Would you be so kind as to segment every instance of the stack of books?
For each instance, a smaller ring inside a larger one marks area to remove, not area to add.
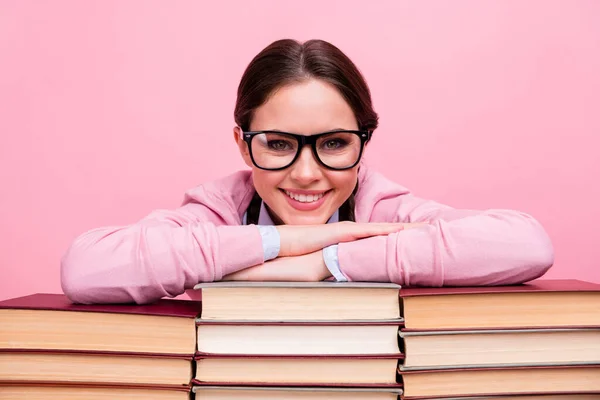
[[[571,280],[561,281],[538,280],[525,285],[467,288],[401,288],[393,284],[372,283],[224,282],[200,284],[195,288],[202,291],[202,302],[164,299],[150,305],[73,305],[63,295],[37,294],[0,302],[0,399],[42,399],[46,400],[133,399],[186,400],[191,398],[220,400],[283,399],[405,400],[418,399],[460,399],[583,400],[600,399],[600,285]]]
[[[184,400],[190,397],[195,347],[195,320],[201,310],[199,302],[180,300],[162,300],[150,305],[72,305],[64,295],[37,294],[0,302],[0,399],[137,399]]]
[[[202,290],[203,313],[197,322],[197,341],[196,368],[193,390],[199,398],[218,399],[310,398],[379,399],[396,399],[401,392],[401,385],[396,382],[398,363],[403,356],[400,351],[398,332],[403,320],[400,315],[399,286],[394,284],[321,282],[317,283],[253,282],[221,282],[201,284],[195,288]]]
[[[405,356],[399,368],[400,381],[403,385],[405,398],[442,398],[466,396],[494,396],[489,398],[534,399],[600,399],[600,285],[573,280],[539,280],[525,285],[467,288],[402,288],[401,295],[405,324],[400,333]]]

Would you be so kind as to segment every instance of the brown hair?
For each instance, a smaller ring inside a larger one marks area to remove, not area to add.
[[[266,102],[270,95],[283,86],[308,79],[319,79],[329,83],[338,89],[353,111],[360,130],[374,131],[378,125],[378,116],[373,108],[370,91],[364,78],[353,62],[337,47],[323,40],[310,40],[303,43],[290,39],[283,39],[274,42],[257,54],[246,68],[238,87],[234,116],[235,121],[244,131],[249,130],[254,110]],[[354,220],[354,192],[340,209],[340,220]],[[258,209],[260,205],[260,198],[257,193],[248,210],[248,223],[256,223],[258,218]]]
[[[310,40],[304,43],[289,39],[283,39],[274,42],[257,54],[247,67],[238,86],[237,99],[234,114],[235,122],[244,130],[248,130],[251,122],[253,111],[267,101],[269,97],[276,89],[289,84],[312,78],[320,79],[329,83],[336,87],[351,107],[356,117],[359,129],[374,131],[378,125],[378,116],[373,108],[370,91],[364,78],[353,62],[340,50],[335,46],[323,40]]]

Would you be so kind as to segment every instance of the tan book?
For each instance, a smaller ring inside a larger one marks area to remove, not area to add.
[[[400,320],[399,296],[400,286],[395,284],[379,283],[344,282],[215,282],[213,283],[200,283],[193,288],[202,290],[202,320],[278,321],[318,321],[327,320],[346,321],[369,320]]]
[[[546,394],[538,395],[512,396],[493,396],[461,397],[434,397],[429,400],[502,400],[596,400],[600,399],[600,394],[584,394],[570,393],[568,394]]]
[[[398,358],[394,356],[349,356],[345,357],[309,356],[251,356],[247,355],[233,356],[212,356],[198,355],[196,359],[196,374],[193,382],[207,384],[229,385],[236,384],[240,385],[255,384],[294,386],[335,385],[359,386],[364,385],[396,385],[396,372],[398,364]]]
[[[583,327],[600,327],[600,285],[576,280],[537,280],[523,285],[484,287],[402,288],[401,293],[403,314],[406,330],[458,330],[514,328]]]
[[[59,351],[20,351],[0,350],[0,381],[29,381],[52,382],[118,384],[134,384],[184,386],[188,386],[192,378],[192,357],[164,357],[151,354],[143,355],[139,354]]]
[[[534,365],[557,365],[600,364],[600,329],[588,328],[579,329],[519,329],[460,331],[416,331],[400,332],[405,356],[401,371],[425,369],[503,366]]]
[[[403,383],[404,399],[468,396],[510,395],[541,394],[600,393],[600,365],[587,365],[585,366],[557,366],[506,368],[465,369],[450,369],[415,371],[404,371],[401,376]]]
[[[398,335],[399,321],[342,322],[336,321],[296,322],[269,322],[211,321],[197,320],[197,352],[211,354],[283,355],[357,355],[400,354]]]
[[[0,382],[0,399],[5,400],[118,400],[189,400],[190,396],[190,387],[162,387],[158,386],[130,385],[125,386],[113,385],[99,385],[95,384],[79,385],[40,382]]]
[[[196,395],[198,399],[209,400],[310,400],[334,400],[338,399],[342,400],[397,400],[398,396],[403,393],[401,388],[350,388],[336,387],[332,388],[320,387],[262,387],[234,386],[230,387],[216,386],[194,386],[192,390]]]
[[[560,394],[538,395],[510,395],[488,396],[451,397],[428,397],[427,400],[600,400],[600,394],[584,394],[570,393],[568,394]]]

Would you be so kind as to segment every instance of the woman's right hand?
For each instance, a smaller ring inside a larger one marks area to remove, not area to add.
[[[278,225],[276,227],[280,235],[280,248],[279,257],[295,256],[307,254],[317,251],[334,244],[353,241],[374,236],[386,235],[407,229],[421,227],[429,224],[423,223],[358,223],[345,221],[341,222],[319,225]]]

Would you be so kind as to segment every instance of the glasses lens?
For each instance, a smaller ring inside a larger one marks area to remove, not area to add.
[[[361,151],[361,142],[360,138],[357,134],[346,132],[338,132],[320,137],[316,144],[317,153],[322,163],[329,167],[338,169],[351,167],[358,161]]]
[[[273,169],[282,168],[288,166],[295,158],[298,148],[298,141],[293,137],[285,134],[273,133],[261,133],[253,137],[251,141],[251,149],[254,161],[260,168]]]

